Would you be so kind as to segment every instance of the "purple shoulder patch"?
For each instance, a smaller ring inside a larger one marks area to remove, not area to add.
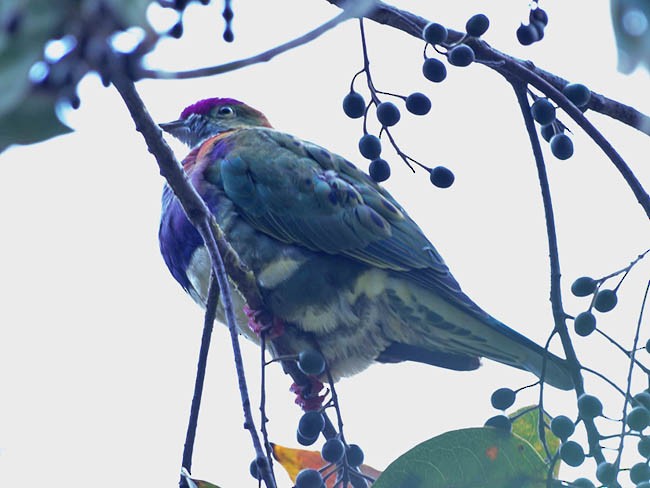
[[[232,104],[233,105],[240,105],[244,103],[232,98],[207,98],[199,101],[185,108],[182,112],[180,118],[184,120],[193,114],[205,114],[217,106]]]

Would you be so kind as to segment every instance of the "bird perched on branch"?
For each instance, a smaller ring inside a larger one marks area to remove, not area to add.
[[[264,114],[237,100],[225,98],[204,99],[184,109],[178,121],[160,125],[163,129],[193,148],[182,164],[190,180],[207,205],[242,261],[254,273],[268,313],[284,326],[283,339],[296,354],[317,344],[335,380],[361,371],[375,361],[383,362],[416,361],[454,370],[475,370],[482,356],[535,374],[557,388],[570,389],[573,385],[564,361],[487,314],[465,295],[434,246],[390,194],[347,160],[315,144],[273,129]],[[198,303],[205,305],[211,272],[210,258],[197,231],[192,226],[169,187],[165,187],[159,236],[161,252],[173,276]],[[255,340],[260,340],[246,325],[243,297],[233,290],[242,333]]]

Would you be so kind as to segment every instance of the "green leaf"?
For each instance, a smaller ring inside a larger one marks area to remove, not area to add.
[[[539,435],[538,418],[539,420],[539,409],[535,406],[528,406],[520,409],[509,416],[512,420],[512,432],[527,441],[544,460],[546,457],[546,452]],[[560,446],[560,439],[551,432],[550,428],[546,427],[550,424],[551,418],[548,414],[544,414],[545,424],[545,441],[551,457],[555,455]],[[554,467],[554,475],[557,477],[559,471],[560,463],[558,462]]]
[[[55,100],[52,96],[41,94],[32,94],[24,99],[21,104],[13,110],[0,115],[0,153],[12,144],[28,144],[42,141],[55,136],[71,132],[71,129],[59,120],[55,112]]]
[[[544,461],[530,444],[520,437],[494,428],[470,428],[448,432],[420,444],[401,456],[389,466],[373,485],[373,488],[471,488],[545,488],[547,467]]]
[[[650,3],[646,0],[611,0],[611,13],[618,53],[618,69],[624,73],[631,73],[639,64],[644,65],[646,69],[650,69]]]

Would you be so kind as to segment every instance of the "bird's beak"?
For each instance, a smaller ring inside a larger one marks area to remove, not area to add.
[[[180,119],[171,122],[163,123],[159,124],[159,127],[164,131],[170,134],[178,139],[182,141],[186,140],[189,134],[190,129],[189,128],[186,120]]]

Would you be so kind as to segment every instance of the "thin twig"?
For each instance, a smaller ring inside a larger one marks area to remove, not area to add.
[[[191,405],[190,414],[184,447],[182,461],[182,467],[186,469],[188,473],[191,473],[193,450],[194,445],[202,395],[209,349],[217,308],[219,297],[219,286],[214,274],[211,274],[210,284],[207,298],[203,329],[193,396]],[[187,482],[185,477],[181,475],[179,486],[183,487]]]
[[[510,80],[516,95],[524,120],[535,159],[545,215],[547,236],[549,249],[550,279],[550,297],[555,326],[556,330],[560,337],[567,360],[577,397],[584,393],[584,389],[581,366],[570,338],[566,324],[566,314],[563,308],[560,282],[561,274],[554,213],[546,169],[541,148],[527,98],[526,84]],[[592,418],[583,419],[591,453],[598,465],[605,460],[599,441],[601,436]],[[618,488],[619,484],[614,484],[611,488]]]
[[[618,466],[620,462],[624,444],[627,414],[627,407],[629,403],[631,386],[632,386],[632,379],[635,363],[635,355],[638,344],[639,338],[646,302],[650,288],[650,280],[649,280],[646,287],[640,311],[631,353],[627,379],[627,388],[625,394],[623,407],[622,430],[619,444],[618,453],[615,465]]]
[[[179,200],[189,220],[200,234],[211,258],[212,269],[216,276],[219,284],[222,302],[231,339],[245,420],[245,428],[249,430],[257,458],[264,459],[264,453],[256,430],[251,408],[238,339],[238,333],[230,287],[214,230],[218,225],[206,205],[190,182],[175,158],[172,151],[162,138],[160,131],[147,111],[131,79],[125,74],[118,55],[111,55],[112,76],[111,80],[123,99],[136,125],[136,129],[141,132],[151,153],[155,156],[161,172]],[[260,467],[260,473],[268,488],[276,487],[268,462]]]
[[[299,37],[258,54],[250,57],[219,65],[184,71],[169,72],[149,69],[143,69],[139,74],[141,78],[166,79],[189,79],[216,75],[237,70],[252,65],[269,61],[278,55],[305,44],[309,43],[348,19],[362,16],[372,9],[374,4],[374,0],[364,0],[360,1],[349,2],[343,12],[327,22]]]

